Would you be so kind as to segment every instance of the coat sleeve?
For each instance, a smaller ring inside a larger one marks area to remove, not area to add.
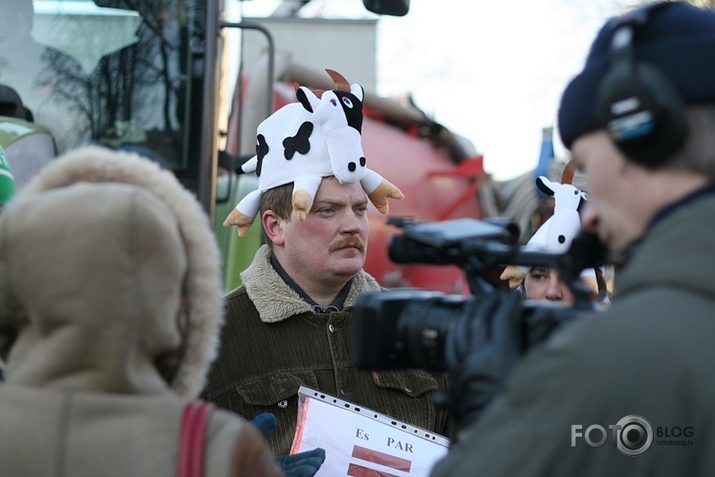
[[[212,477],[216,476],[245,477],[278,477],[284,475],[277,462],[274,455],[260,431],[253,425],[241,417],[221,409],[214,409],[209,421],[206,438],[205,475]]]
[[[284,475],[266,441],[257,429],[251,425],[246,425],[237,438],[232,459],[232,464],[231,477],[279,477]]]
[[[582,475],[584,463],[598,453],[590,452],[596,449],[581,445],[573,447],[571,441],[572,425],[607,422],[613,418],[610,414],[601,414],[601,409],[607,409],[609,398],[602,388],[604,371],[597,355],[593,360],[590,352],[593,348],[564,330],[559,336],[531,352],[518,366],[509,379],[502,395],[493,402],[480,421],[459,435],[446,457],[436,464],[430,476],[437,477],[464,475],[515,476],[559,476]],[[576,334],[591,342],[587,330]],[[581,324],[568,325],[575,327]]]

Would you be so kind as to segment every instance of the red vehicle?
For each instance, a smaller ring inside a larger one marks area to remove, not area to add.
[[[255,126],[283,104],[295,100],[293,83],[324,90],[333,87],[324,71],[289,63],[274,73],[271,31],[253,22],[227,23],[224,1],[192,0],[148,0],[141,2],[125,0],[3,0],[4,14],[0,16],[0,83],[18,92],[24,117],[0,120],[0,140],[16,141],[13,131],[18,121],[35,125],[52,134],[54,142],[45,138],[41,153],[50,157],[88,142],[138,152],[170,170],[197,196],[216,224],[215,231],[225,259],[225,281],[227,290],[240,283],[239,273],[248,265],[261,241],[259,230],[254,226],[247,238],[238,239],[234,230],[222,227],[223,219],[245,194],[257,186],[255,176],[235,176],[231,159],[255,148]],[[493,198],[494,185],[482,167],[482,159],[469,142],[433,121],[414,106],[366,93],[362,144],[371,168],[398,186],[406,196],[402,201],[391,201],[389,217],[410,217],[419,222],[500,214]],[[365,269],[385,286],[414,286],[459,293],[467,291],[461,271],[455,266],[396,265],[389,260],[387,249],[389,238],[400,230],[386,223],[388,218],[372,210],[370,214],[370,244]],[[240,74],[244,81],[237,82],[229,76],[229,60],[241,58],[241,51],[227,39],[229,30],[260,30],[269,42],[268,75],[253,78]],[[409,0],[375,1],[363,0],[367,9],[398,15],[405,14]],[[13,169],[24,172],[42,165],[49,157],[32,164],[19,164],[28,153],[8,156]],[[226,100],[232,82],[236,84],[234,102]],[[528,188],[533,189],[533,180],[527,179]],[[262,107],[246,108],[248,102]],[[486,204],[479,198],[492,196]]]
[[[393,217],[408,217],[416,221],[434,221],[464,217],[483,218],[478,190],[489,178],[482,168],[482,158],[465,139],[455,136],[447,129],[431,120],[415,107],[401,105],[395,101],[366,94],[364,102],[364,119],[362,133],[362,146],[371,168],[398,186],[405,195],[403,201],[390,201],[390,211],[386,217],[373,208],[369,207],[370,238],[365,269],[386,287],[407,286],[428,288],[451,293],[467,292],[462,272],[455,266],[397,265],[388,258],[388,242],[391,236],[400,232],[399,228],[386,222]],[[273,111],[295,100],[294,83],[318,89],[328,89],[334,87],[326,72],[313,71],[297,65],[285,68],[287,72],[273,87],[274,92]],[[229,288],[239,283],[238,272],[247,266],[260,242],[260,224],[254,224],[247,238],[237,238],[233,229],[228,240]],[[224,181],[230,181],[231,194],[225,194],[216,212],[227,214],[243,195],[257,186],[254,176],[232,176],[228,163]],[[237,136],[228,136],[227,153],[237,155],[239,148]],[[237,131],[235,118],[228,131]],[[251,119],[243,115],[242,119],[251,124]]]

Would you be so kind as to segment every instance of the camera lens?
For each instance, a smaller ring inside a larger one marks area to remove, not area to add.
[[[423,300],[418,300],[410,303],[402,311],[397,327],[397,335],[410,362],[417,368],[437,372],[446,371],[445,354],[446,337],[455,328],[465,306],[465,302],[470,298],[454,295],[445,295]]]

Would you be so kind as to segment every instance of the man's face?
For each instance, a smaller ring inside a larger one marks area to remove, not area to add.
[[[574,303],[574,297],[566,284],[561,281],[557,271],[544,267],[532,267],[524,279],[524,289],[526,298],[532,300],[563,301],[566,303]]]
[[[642,174],[637,171],[616,148],[608,134],[602,130],[580,136],[574,143],[572,149],[573,159],[577,169],[585,175],[589,197],[581,216],[584,229],[597,233],[602,242],[612,251],[621,251],[641,236],[645,229],[649,216],[642,212],[645,193],[643,189]]]
[[[281,264],[291,276],[300,284],[308,281],[345,282],[361,270],[364,264],[368,239],[367,196],[360,183],[341,184],[333,177],[323,179],[315,197],[312,207],[305,220],[300,223],[293,215],[290,221],[281,221],[283,246],[274,248]]]

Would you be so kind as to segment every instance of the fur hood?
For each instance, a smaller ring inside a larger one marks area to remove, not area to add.
[[[98,392],[153,394],[171,391],[187,399],[197,396],[204,384],[206,372],[217,351],[218,334],[223,318],[218,249],[207,216],[192,194],[182,187],[174,175],[138,155],[88,146],[69,153],[44,168],[20,193],[0,216],[0,354],[6,362],[7,384]]]
[[[270,263],[271,250],[269,246],[264,244],[257,252],[251,265],[240,275],[248,295],[256,307],[263,322],[270,323],[278,322],[290,317],[301,313],[312,312],[311,306],[298,295],[278,274]],[[355,277],[345,302],[345,308],[351,308],[355,303],[359,295],[364,292],[373,292],[380,291],[381,287],[374,278],[365,272],[361,270]]]

